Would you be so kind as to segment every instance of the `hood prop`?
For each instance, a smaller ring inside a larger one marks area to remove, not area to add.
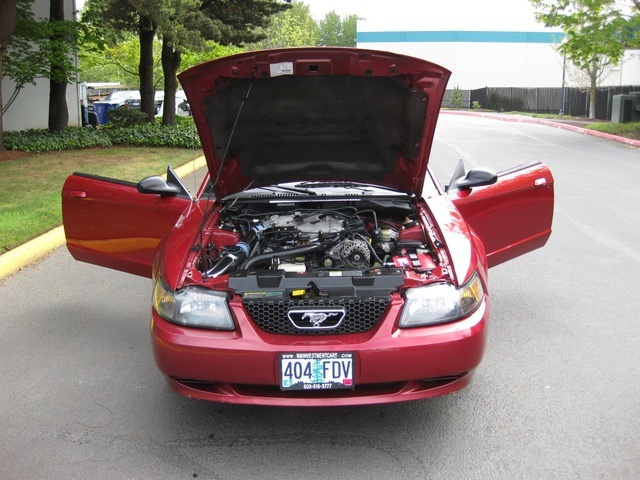
[[[255,245],[255,242],[246,253],[243,248],[238,246],[244,242],[240,241],[234,248],[229,247],[225,256],[216,262],[213,267],[206,272],[204,276],[216,277],[227,272],[243,262]],[[245,96],[240,105],[221,161],[215,179],[211,185],[209,195],[213,193],[218,182],[224,165],[226,161],[229,149],[241,114],[244,106],[249,97],[253,85],[254,75],[257,70],[255,66],[251,73],[251,80]],[[199,244],[204,245],[202,237],[205,221],[208,216],[214,209],[213,204],[208,213],[204,215],[200,227],[201,240]],[[205,250],[206,249],[202,248],[202,264],[206,266]],[[244,243],[245,247],[248,244]],[[236,250],[235,252],[230,250]]]

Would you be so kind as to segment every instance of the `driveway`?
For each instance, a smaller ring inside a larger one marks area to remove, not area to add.
[[[406,404],[326,409],[239,407],[190,400],[171,393],[153,362],[149,338],[150,280],[74,262],[63,247],[46,259],[6,279],[1,285],[0,334],[0,379],[0,479],[129,478],[284,479],[559,478],[640,478],[640,324],[637,319],[637,293],[640,274],[640,194],[635,184],[640,175],[640,156],[637,149],[607,140],[541,125],[504,122],[483,118],[443,115],[438,126],[433,162],[444,182],[459,158],[464,158],[468,168],[479,165],[499,168],[538,159],[550,165],[556,180],[554,231],[547,247],[490,270],[492,318],[487,354],[471,386],[448,397]]]

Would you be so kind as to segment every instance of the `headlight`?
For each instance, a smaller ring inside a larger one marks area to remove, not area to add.
[[[402,328],[424,326],[454,321],[470,314],[478,307],[484,295],[483,286],[478,276],[475,272],[468,282],[459,288],[447,283],[439,283],[427,286],[407,289],[405,296],[405,303],[399,325]]]
[[[153,294],[153,307],[160,316],[170,322],[185,326],[203,328],[225,330],[231,330],[235,328],[227,302],[227,296],[223,293],[197,287],[188,287],[175,292],[168,288],[161,278],[157,278]]]

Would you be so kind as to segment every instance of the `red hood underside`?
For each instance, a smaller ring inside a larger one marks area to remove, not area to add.
[[[215,191],[219,198],[249,187],[295,181],[316,181],[335,180],[373,183],[412,193],[421,193],[438,114],[450,71],[427,61],[391,53],[366,50],[322,47],[250,52],[215,60],[190,69],[179,75],[193,112],[212,178],[217,180]]]

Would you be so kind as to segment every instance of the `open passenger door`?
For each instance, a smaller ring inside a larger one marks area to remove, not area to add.
[[[67,178],[62,190],[62,210],[67,246],[73,257],[77,260],[151,278],[153,258],[159,244],[169,233],[192,200],[170,167],[167,175],[171,183],[164,182],[161,177],[151,177],[150,180],[156,180],[155,187],[145,188],[144,180],[138,184],[88,174],[76,173]]]
[[[473,187],[474,179],[473,170],[464,177],[453,181],[447,191],[451,199],[467,222],[484,243],[489,267],[497,265],[545,245],[551,233],[554,203],[554,181],[548,166],[536,162],[498,173],[494,184],[480,183]]]

